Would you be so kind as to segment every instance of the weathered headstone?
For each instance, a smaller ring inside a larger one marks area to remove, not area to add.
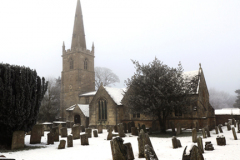
[[[81,137],[81,145],[89,145],[88,139],[88,135],[86,134],[82,134]]]
[[[58,148],[59,149],[65,149],[66,141],[67,140],[60,140],[60,142]]]
[[[14,131],[13,134],[12,139],[11,150],[16,149],[20,149],[24,148],[24,144],[25,132],[23,131]]]
[[[118,132],[118,126],[116,124],[114,127],[114,132]]]
[[[232,131],[234,138],[234,140],[237,140],[237,137],[236,132],[234,127],[232,127]]]
[[[79,139],[80,137],[80,128],[79,130],[80,126],[74,126],[73,125],[72,130],[73,139]]]
[[[153,148],[151,147],[147,144],[146,144],[144,148],[144,153],[146,160],[158,160],[158,158]]]
[[[131,134],[137,136],[138,134],[138,132],[137,127],[131,127]]]
[[[125,143],[124,146],[127,147],[127,160],[134,160],[135,159],[134,156],[131,143]]]
[[[183,153],[182,160],[204,160],[204,158],[201,152],[197,146],[195,145],[194,144],[190,151],[190,153],[186,153],[187,147],[188,147],[190,146],[186,146]]]
[[[209,128],[207,125],[206,128],[207,137],[211,137],[210,133]]]
[[[53,127],[50,132],[51,133],[52,133],[54,138],[54,142],[58,142],[59,140],[59,134],[58,130],[59,132],[58,127]]]
[[[227,125],[227,130],[230,131],[231,130],[231,126],[229,122]]]
[[[173,149],[178,148],[177,139],[174,135],[172,138],[172,143]]]
[[[80,132],[86,132],[85,126],[82,126],[81,124],[80,128]]]
[[[218,128],[220,133],[224,133],[223,132],[221,127],[223,126],[220,124],[219,123]]]
[[[92,129],[90,128],[86,128],[85,130],[85,134],[89,135],[88,136],[88,138],[91,138],[92,136]]]
[[[204,154],[203,141],[202,143],[202,138],[199,136],[197,140],[198,147],[202,154],[203,152]]]
[[[118,125],[118,129],[119,137],[125,137],[124,131],[124,127],[122,123],[119,123]]]
[[[177,145],[178,147],[182,147],[181,143],[179,139],[177,139]]]
[[[139,154],[138,157],[140,158],[144,158],[144,154],[145,140],[146,139],[145,136],[145,132],[142,130],[141,130],[137,139],[138,141]]]
[[[226,140],[224,136],[223,135],[221,136],[217,136],[216,141],[217,141],[217,145],[223,146],[221,145],[226,145]]]
[[[122,123],[123,125],[124,133],[127,133],[127,124],[126,123]]]
[[[235,128],[236,126],[236,122],[234,117],[232,120],[232,122],[234,126]]]
[[[216,134],[220,134],[218,132],[218,128],[219,127],[215,126],[215,130]]]
[[[42,124],[38,124],[34,125],[31,132],[30,143],[30,144],[34,144],[41,143],[41,139],[43,126]]]
[[[49,145],[50,144],[54,144],[54,134],[50,132],[50,133],[47,134],[47,144]]]
[[[151,147],[153,147],[150,139],[148,133],[145,133],[145,146],[147,144]]]
[[[98,125],[98,131],[99,135],[101,133],[103,133],[103,125]]]
[[[67,147],[73,147],[73,139],[72,135],[68,135],[67,138]]]
[[[62,124],[60,123],[58,126],[59,131],[59,135],[61,135]]]
[[[205,128],[202,128],[202,132],[203,138],[207,138],[206,135]]]
[[[98,137],[98,133],[97,130],[93,130],[93,133],[94,137]]]
[[[197,132],[195,128],[193,128],[192,131],[192,142],[196,143],[197,141]]]
[[[180,124],[177,124],[177,134],[175,135],[177,135],[181,134],[182,130],[181,132],[181,128]]]
[[[115,160],[128,160],[127,149],[127,145],[126,147],[123,143],[123,139],[121,137],[117,137],[115,138],[111,141],[110,142],[112,154],[112,159]]]
[[[205,141],[205,150],[209,150],[210,151],[214,150],[214,148],[212,144],[211,145],[211,141],[207,141],[206,143]]]
[[[62,127],[61,130],[61,137],[67,137],[68,135],[67,131],[67,127]]]
[[[108,131],[107,140],[112,140],[112,130],[113,132],[112,127],[108,127],[110,128],[106,131]]]
[[[146,127],[144,123],[141,128],[142,129],[143,129],[145,133],[147,132],[146,129]]]

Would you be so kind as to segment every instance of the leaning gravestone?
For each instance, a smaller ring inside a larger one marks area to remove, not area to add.
[[[197,141],[198,147],[202,154],[203,152],[204,154],[203,141],[202,143],[202,138],[199,136]]]
[[[98,133],[97,130],[93,130],[93,133],[94,137],[98,137]]]
[[[103,125],[98,125],[98,131],[99,135],[101,133],[103,133]]]
[[[131,127],[131,134],[137,136],[138,134],[138,132],[137,127]]]
[[[218,132],[218,128],[219,127],[215,126],[215,130],[216,134],[220,134]]]
[[[234,127],[232,127],[232,131],[234,138],[234,140],[237,140],[237,137],[236,132]]]
[[[81,145],[89,145],[88,139],[88,135],[86,134],[82,134],[81,137]]]
[[[223,146],[221,145],[226,145],[226,140],[224,136],[223,135],[221,136],[217,136],[216,141],[217,141],[217,145]]]
[[[145,136],[145,132],[142,130],[141,130],[137,139],[138,141],[139,154],[138,157],[140,158],[144,158],[144,151],[145,141],[146,137]]]
[[[68,135],[67,138],[67,147],[73,147],[73,139],[72,135]]]
[[[158,160],[158,158],[153,148],[151,147],[147,144],[146,144],[144,148],[144,155],[146,159],[147,160]]]
[[[112,159],[115,160],[127,160],[128,158],[127,152],[127,148],[123,143],[123,139],[121,137],[117,137],[115,138],[111,141],[110,142],[112,154]]]
[[[220,124],[219,123],[218,128],[220,133],[224,133],[223,132],[221,127],[223,126]]]
[[[203,138],[207,138],[206,135],[205,128],[202,128],[202,132]]]
[[[80,126],[74,126],[73,128],[72,126],[72,131],[73,139],[79,139],[80,137],[80,128],[79,130]]]
[[[53,127],[50,132],[51,133],[52,133],[54,138],[54,142],[58,142],[59,140],[59,134],[58,130],[59,132],[58,127]]]
[[[34,125],[31,132],[30,143],[31,144],[36,144],[41,143],[41,139],[43,126],[42,124],[38,124]]]
[[[15,149],[19,149],[24,148],[24,144],[25,132],[23,131],[14,131],[13,134],[12,139],[11,150]]]
[[[193,128],[192,131],[192,142],[196,143],[197,141],[197,132],[195,128]]]
[[[60,142],[58,148],[59,149],[65,149],[65,147],[66,141],[64,140],[60,140]]]
[[[197,146],[195,145],[191,146],[193,147],[190,146],[186,146],[183,153],[182,160],[204,160],[204,158],[201,152]],[[187,147],[192,147],[190,148]]]
[[[112,140],[112,130],[113,132],[112,127],[108,127],[110,128],[106,131],[108,131],[107,140]]]
[[[92,129],[88,128],[85,129],[85,134],[89,135],[88,136],[88,138],[91,138],[92,136]]]
[[[124,131],[124,127],[122,123],[119,123],[118,125],[118,129],[119,137],[125,137]]]
[[[127,147],[127,159],[130,160],[134,160],[135,159],[134,156],[131,143],[125,143],[124,146]]]
[[[49,145],[50,144],[54,144],[54,134],[50,132],[50,133],[47,134],[47,144]]]
[[[62,127],[61,130],[61,137],[67,137],[68,135],[67,131],[67,127]]]

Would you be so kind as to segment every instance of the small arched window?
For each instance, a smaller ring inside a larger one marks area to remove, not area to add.
[[[69,62],[70,62],[70,69],[74,69],[73,68],[74,63],[72,57]]]
[[[101,99],[101,100],[98,101],[98,105],[99,115],[99,120],[107,120],[107,105],[106,100]]]
[[[84,61],[84,69],[87,70],[88,66],[88,62],[86,58]]]

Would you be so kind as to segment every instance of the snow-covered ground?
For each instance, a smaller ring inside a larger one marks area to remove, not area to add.
[[[8,158],[14,158],[17,160],[77,160],[81,159],[88,160],[111,160],[112,158],[111,150],[110,145],[110,141],[106,141],[107,135],[107,130],[103,130],[103,133],[96,138],[95,137],[89,138],[89,146],[82,146],[79,139],[73,141],[73,147],[62,149],[57,149],[59,142],[55,142],[54,145],[46,145],[47,141],[47,133],[50,133],[46,131],[44,136],[41,140],[42,144],[29,145],[30,137],[28,134],[25,138],[25,144],[28,146],[44,146],[44,148],[38,148],[34,149],[10,152],[1,152],[0,150],[0,155],[4,155]],[[228,132],[226,126],[222,127],[224,133],[218,134],[226,136],[226,146],[217,146],[216,140],[217,134],[215,134],[215,130],[211,131],[211,137],[205,138],[203,139],[203,143],[205,146],[205,141],[211,141],[215,150],[211,151],[206,151],[203,155],[206,160],[235,160],[240,159],[240,153],[239,149],[240,145],[240,133],[237,133],[239,140],[234,140],[233,135],[231,130]],[[160,138],[150,137],[152,144],[157,155],[159,159],[164,160],[181,160],[183,151],[185,147],[190,143],[192,143],[192,137],[191,136],[187,137],[176,137],[180,140],[183,147],[175,149],[172,148],[172,143],[171,138]],[[138,149],[137,136],[131,136],[127,133],[127,137],[123,138],[124,139],[124,143],[131,142],[134,154],[136,160],[138,160]],[[71,130],[68,130],[69,135]],[[62,139],[67,139],[65,138],[59,138]]]

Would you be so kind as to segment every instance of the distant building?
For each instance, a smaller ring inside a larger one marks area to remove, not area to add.
[[[226,124],[224,123],[229,121],[227,120],[234,118],[239,120],[240,118],[240,109],[238,108],[225,108],[221,109],[216,109],[215,111],[216,121],[216,125],[222,124],[222,125]]]

